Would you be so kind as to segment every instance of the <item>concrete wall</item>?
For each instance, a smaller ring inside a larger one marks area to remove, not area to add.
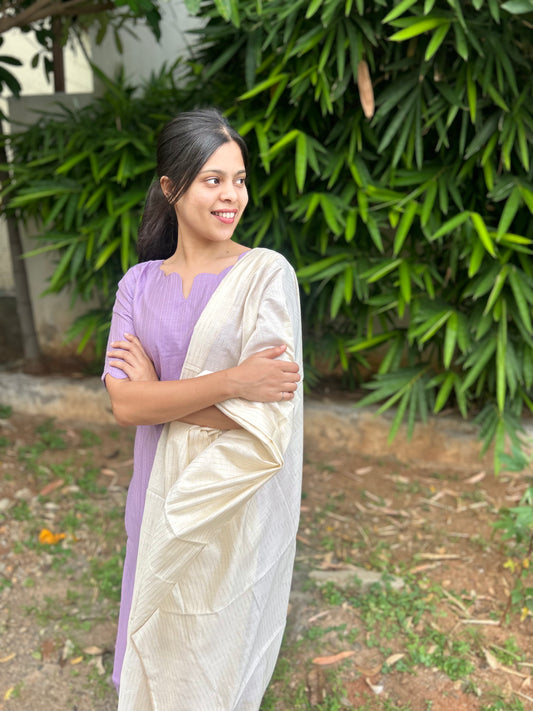
[[[153,73],[159,71],[163,64],[172,65],[178,57],[187,57],[195,36],[187,36],[187,31],[202,26],[197,19],[189,15],[182,0],[169,0],[160,6],[162,16],[161,29],[161,38],[158,43],[149,29],[140,25],[131,28],[135,36],[124,33],[120,34],[123,41],[123,52],[119,55],[112,35],[107,36],[101,45],[92,44],[91,53],[94,63],[108,75],[114,76],[120,66],[123,66],[127,78],[139,84]]]

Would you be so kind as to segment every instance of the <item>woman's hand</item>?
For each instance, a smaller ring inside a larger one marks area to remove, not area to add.
[[[109,361],[110,365],[123,371],[128,377],[129,381],[158,381],[159,379],[152,362],[146,353],[140,341],[136,336],[126,333],[124,336],[126,340],[111,342],[112,350],[107,352],[108,357],[114,360]]]
[[[236,381],[235,385],[238,396],[250,401],[265,402],[273,402],[292,399],[300,379],[298,363],[290,361],[277,359],[286,351],[286,345],[266,349],[248,358],[232,370]]]

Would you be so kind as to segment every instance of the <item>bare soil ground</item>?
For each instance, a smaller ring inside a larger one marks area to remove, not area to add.
[[[343,441],[306,442],[301,526],[287,631],[278,666],[261,711],[297,711],[306,709],[384,711],[524,711],[533,709],[533,618],[508,605],[520,562],[493,528],[500,508],[516,505],[531,482],[531,473],[495,475],[472,467],[437,468],[425,465],[423,451],[415,462],[397,462],[392,456],[368,457],[350,454]],[[69,424],[4,412],[0,424],[0,711],[108,711],[116,708],[116,695],[110,683],[124,537],[122,515],[131,466],[133,433],[129,430],[79,423]],[[362,591],[354,566],[399,577],[404,587],[397,591],[384,584]],[[329,580],[319,586],[309,575],[317,570]],[[340,575],[350,577],[345,587]]]

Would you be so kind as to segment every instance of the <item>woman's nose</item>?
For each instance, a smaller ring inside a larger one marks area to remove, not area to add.
[[[227,200],[235,200],[237,195],[236,189],[232,182],[231,183],[223,184],[221,194],[222,199]]]

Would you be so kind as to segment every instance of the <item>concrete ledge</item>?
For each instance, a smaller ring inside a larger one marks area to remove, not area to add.
[[[402,462],[413,462],[430,467],[439,464],[458,468],[477,467],[492,469],[491,452],[480,459],[481,446],[476,426],[456,416],[446,415],[431,417],[427,424],[417,423],[411,441],[407,438],[405,426],[401,428],[391,445],[387,441],[394,412],[376,416],[376,408],[356,409],[353,403],[307,398],[305,408],[305,445],[312,449],[315,444],[323,451],[330,451],[333,460],[337,450],[372,456],[393,457]],[[0,404],[11,406],[15,412],[52,417],[65,421],[81,421],[102,424],[115,424],[107,393],[99,378],[68,378],[56,376],[39,377],[18,373],[0,372]]]
[[[316,443],[322,451],[330,449],[333,459],[336,447],[354,453],[374,456],[393,457],[402,462],[415,462],[429,467],[439,464],[454,467],[480,467],[492,469],[492,451],[480,458],[482,444],[478,437],[478,429],[474,424],[454,415],[431,416],[426,424],[417,422],[411,439],[407,439],[407,427],[402,425],[392,443],[387,443],[395,411],[391,411],[380,415],[376,415],[377,408],[357,408],[351,403],[342,403],[331,401],[319,401],[308,399],[305,410],[305,438],[312,444]]]
[[[0,373],[0,405],[10,405],[15,412],[52,417],[65,421],[70,420],[93,422],[100,424],[114,423],[108,395],[99,378],[86,378],[80,379],[55,376],[38,377],[19,373]]]

